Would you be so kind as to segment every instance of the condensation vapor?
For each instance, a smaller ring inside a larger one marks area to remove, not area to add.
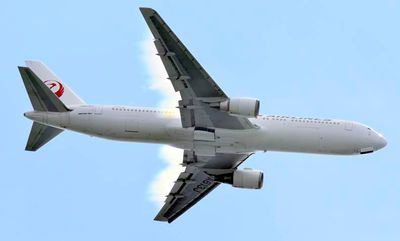
[[[169,109],[175,112],[175,115],[179,116],[179,113],[176,107],[180,98],[178,93],[175,92],[170,82],[167,78],[167,74],[162,63],[160,58],[156,54],[156,50],[151,37],[149,37],[142,43],[143,53],[143,58],[148,69],[149,77],[150,89],[158,91],[162,94],[162,98],[158,105],[160,108]],[[156,175],[149,188],[149,198],[157,205],[162,206],[166,196],[169,192],[179,174],[183,169],[181,165],[178,165],[182,162],[183,151],[179,149],[166,145],[160,147],[159,156],[166,164],[165,168]]]

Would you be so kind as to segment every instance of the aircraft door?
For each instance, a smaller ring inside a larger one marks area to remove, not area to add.
[[[347,121],[345,123],[345,127],[344,125],[345,130],[350,131],[354,130],[353,129],[353,122]]]
[[[139,119],[131,118],[126,118],[125,121],[125,130],[124,128],[125,133],[139,133]]]
[[[103,112],[103,106],[95,106],[94,110],[94,114],[97,115],[101,115]]]
[[[99,105],[96,105],[91,108],[91,112],[90,119],[92,131],[97,134],[103,134],[104,125],[102,117],[103,111],[103,106]]]

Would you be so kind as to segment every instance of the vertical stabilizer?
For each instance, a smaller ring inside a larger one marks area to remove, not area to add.
[[[81,105],[86,103],[76,94],[64,83],[62,82],[60,78],[55,75],[46,65],[39,61],[27,60],[29,61],[25,61],[27,67],[44,83],[49,87],[52,91],[67,107],[77,105]]]
[[[30,68],[24,67],[18,67],[20,73],[22,78],[29,97],[31,101],[33,109],[36,111],[49,112],[65,112],[70,111],[59,98],[57,98],[56,94],[49,89],[39,78],[39,77],[34,74]]]
[[[28,67],[18,67],[19,71],[32,105],[34,111],[23,114],[28,118],[35,120],[31,116],[38,115],[47,116],[47,112],[61,112],[63,113],[71,111],[66,105],[67,102],[71,105],[82,104],[83,102],[67,87],[62,84],[57,77],[48,70],[44,65],[39,62],[32,62],[27,62]],[[42,124],[34,121],[31,130],[25,150],[30,151],[36,151],[64,130]]]

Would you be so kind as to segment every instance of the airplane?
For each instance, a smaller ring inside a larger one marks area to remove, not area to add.
[[[26,61],[26,67],[18,67],[34,111],[25,112],[24,116],[33,121],[32,127],[25,150],[36,151],[64,130],[69,130],[101,138],[123,141],[167,144],[184,150],[182,161],[185,170],[179,174],[161,209],[153,220],[172,222],[222,183],[229,184],[236,188],[259,189],[263,186],[263,172],[249,168],[239,169],[240,165],[255,152],[275,151],[343,155],[351,155],[371,153],[385,147],[387,143],[383,135],[364,124],[353,121],[319,118],[305,118],[280,115],[259,115],[260,102],[257,98],[237,97],[229,97],[198,62],[156,11],[150,8],[139,8],[154,38],[154,42],[157,52],[162,61],[174,90],[180,94],[181,99],[177,104],[180,116],[172,115],[171,111],[156,108],[113,105],[95,105],[86,103],[40,61]]]

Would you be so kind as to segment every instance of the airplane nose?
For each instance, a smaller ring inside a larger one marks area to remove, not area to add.
[[[377,150],[384,148],[387,144],[387,142],[385,138],[381,134],[377,133],[376,134],[376,138],[374,140],[374,149]]]

